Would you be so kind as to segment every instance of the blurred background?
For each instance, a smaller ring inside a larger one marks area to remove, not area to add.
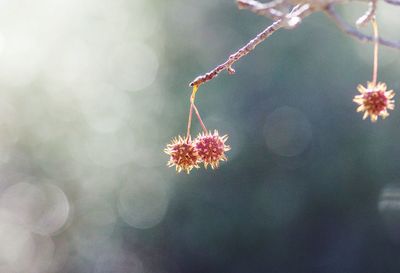
[[[235,65],[237,72],[235,76],[222,75],[199,89],[197,104],[207,126],[229,136],[229,161],[216,170],[194,170],[190,175],[176,174],[174,169],[165,167],[168,157],[162,150],[174,136],[185,133],[191,80],[212,68],[267,26],[271,22],[246,11],[238,11],[233,0],[166,0],[1,0],[0,8],[0,273],[157,273],[218,272],[241,273],[266,272],[283,273],[318,272],[331,273],[400,272],[400,112],[397,108],[386,121],[374,124],[362,120],[352,100],[358,84],[370,80],[372,69],[372,45],[361,43],[345,35],[320,13],[310,16],[298,29],[280,31]],[[400,51],[381,48],[379,78],[396,91],[400,90]],[[377,16],[382,35],[399,40],[400,10],[381,2]],[[364,3],[351,3],[339,10],[351,24],[368,8]],[[194,122],[193,134],[200,132],[199,124]]]

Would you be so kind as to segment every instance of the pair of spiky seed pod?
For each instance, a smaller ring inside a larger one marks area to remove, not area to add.
[[[220,136],[216,129],[212,135],[211,131],[206,133],[204,132],[198,135],[198,137],[192,140],[190,134],[188,137],[184,138],[180,136],[174,138],[164,151],[170,156],[167,166],[171,167],[175,166],[178,172],[184,171],[188,173],[194,168],[199,168],[199,164],[203,163],[206,169],[209,164],[213,170],[219,166],[220,161],[224,161],[227,159],[225,153],[230,150],[230,146],[226,145],[225,143],[228,137],[228,135]]]

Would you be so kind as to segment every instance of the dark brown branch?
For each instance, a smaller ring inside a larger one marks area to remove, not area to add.
[[[339,29],[340,29],[347,34],[364,42],[373,42],[374,38],[359,31],[355,28],[353,27],[345,21],[337,14],[332,5],[328,5],[325,10],[325,11],[329,18],[333,20],[335,22]],[[381,38],[379,38],[379,44],[389,47],[397,49],[400,49],[400,41],[392,41]]]

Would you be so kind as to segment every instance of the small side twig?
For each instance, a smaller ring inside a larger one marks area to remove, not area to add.
[[[290,27],[292,28],[296,26],[300,23],[302,19],[311,14],[312,10],[311,6],[307,5],[300,5],[293,8],[292,12],[287,15],[283,18],[276,21],[269,26],[260,33],[253,39],[244,46],[234,53],[230,55],[226,61],[213,69],[209,72],[203,75],[199,76],[195,79],[188,85],[193,86],[198,86],[213,79],[218,76],[218,74],[225,70],[227,70],[229,74],[234,74],[235,70],[231,66],[240,59],[248,54],[259,44],[265,40],[270,36],[276,31],[283,27]]]
[[[279,10],[284,4],[284,0],[275,0],[271,2],[267,3],[261,3],[257,1],[253,0],[237,0],[237,4],[239,9],[246,9],[258,15],[264,16],[271,19],[276,20],[281,19],[284,15],[284,13]]]
[[[372,21],[376,13],[377,4],[377,0],[371,0],[369,3],[369,8],[365,14],[357,20],[356,24],[358,25],[356,26],[363,26]]]
[[[340,29],[347,34],[364,42],[372,42],[375,40],[373,36],[367,35],[359,31],[355,28],[350,25],[346,22],[337,14],[332,5],[328,5],[324,10],[328,17],[333,20],[338,27]],[[381,38],[380,37],[378,41],[381,45],[397,49],[400,49],[400,41],[392,41]]]

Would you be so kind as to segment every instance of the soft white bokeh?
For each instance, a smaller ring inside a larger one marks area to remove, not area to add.
[[[167,209],[169,201],[169,188],[166,180],[156,173],[154,174],[140,174],[137,178],[125,182],[119,191],[118,206],[119,214],[126,223],[136,228],[144,229],[153,227],[162,221]]]
[[[35,251],[35,244],[31,232],[26,228],[19,224],[16,216],[6,210],[0,209],[0,260],[2,265],[11,269],[17,272],[25,272],[31,266]]]
[[[124,170],[147,166],[147,172],[152,173],[154,167],[165,164],[160,145],[168,137],[162,134],[167,125],[152,121],[163,114],[164,94],[158,75],[162,63],[163,37],[157,30],[160,26],[161,18],[153,3],[142,0],[40,0],[36,1],[23,0],[19,1],[0,1],[0,142],[0,273],[26,272],[39,273],[61,272],[64,265],[74,259],[90,261],[96,272],[119,272],[122,268],[139,273],[144,271],[141,261],[132,253],[121,248],[122,239],[113,234],[122,219],[134,227],[147,228],[157,225],[165,215],[169,199],[168,180],[160,178],[136,176],[135,171],[125,175]],[[118,250],[119,256],[112,250]]]

